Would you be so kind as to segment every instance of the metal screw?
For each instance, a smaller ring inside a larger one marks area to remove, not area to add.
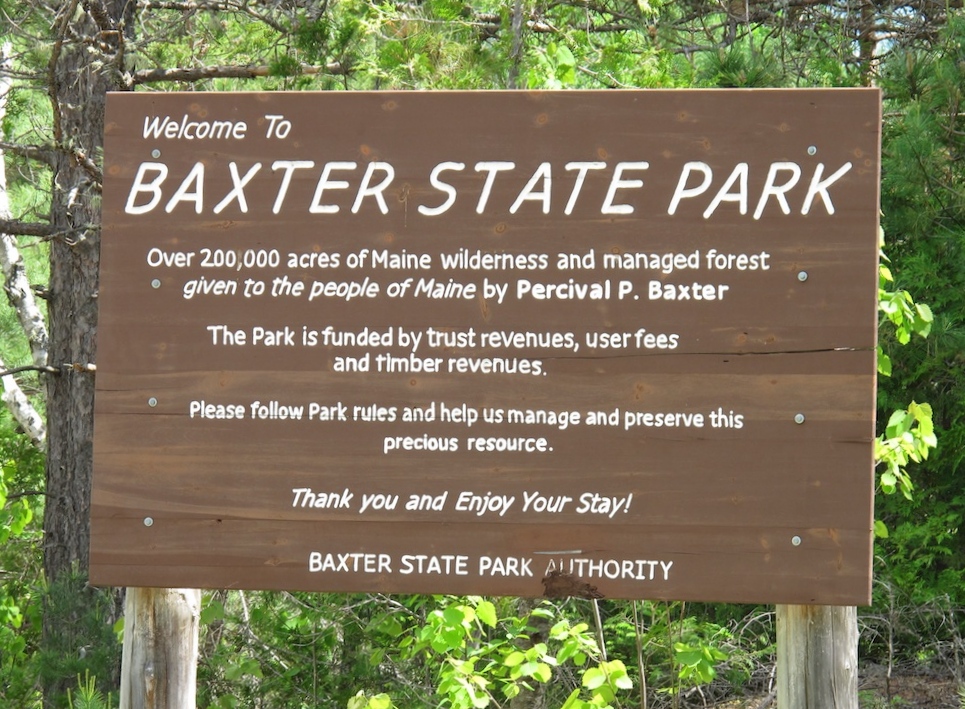
[[[151,153],[151,156],[156,159],[160,157],[162,152],[158,149],[153,149]]]
[[[794,416],[794,419],[795,423],[799,424],[803,424],[805,421],[805,415],[801,413],[799,413]]]
[[[805,271],[800,271],[797,276],[800,282],[804,282],[808,280],[809,274]]]
[[[817,150],[816,146],[809,146],[807,150],[808,155],[813,156],[817,153]]]
[[[795,535],[794,537],[793,535],[791,542],[794,547],[799,546],[802,544],[802,540],[800,536]]]
[[[143,521],[144,526],[149,527],[153,526],[154,522],[153,518],[151,517],[145,517]]]
[[[151,396],[148,400],[148,405],[151,407],[155,407],[157,406],[158,402],[157,398]]]
[[[152,279],[151,284],[152,288],[157,289],[161,288],[161,283],[160,279]]]

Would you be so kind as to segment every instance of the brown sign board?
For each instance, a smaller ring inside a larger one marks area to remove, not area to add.
[[[604,597],[849,605],[869,602],[871,572],[880,100],[877,90],[837,90],[376,93],[138,93],[110,95],[107,110],[90,579],[102,585]]]

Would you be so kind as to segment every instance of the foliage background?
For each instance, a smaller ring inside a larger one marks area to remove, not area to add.
[[[881,477],[883,490],[908,493],[878,497],[879,532],[874,607],[862,611],[862,659],[889,668],[928,668],[961,678],[965,556],[965,498],[958,477],[965,452],[963,351],[965,191],[963,186],[965,31],[960,2],[652,1],[467,2],[436,0],[409,3],[279,0],[62,2],[0,0],[0,40],[8,40],[10,61],[0,74],[11,82],[0,138],[11,214],[0,214],[0,231],[15,242],[40,297],[62,267],[57,248],[97,234],[94,222],[66,230],[58,216],[84,197],[96,211],[99,152],[63,127],[72,110],[66,89],[96,105],[102,90],[305,90],[698,87],[728,88],[879,85],[884,95],[882,210],[890,276],[884,294],[909,292],[932,310],[910,309],[907,331],[882,326],[881,347],[890,375],[879,382],[882,437],[912,438],[898,474]],[[678,705],[771,690],[774,628],[772,609],[733,606],[572,601],[537,606],[520,600],[218,592],[205,594],[198,706],[209,707],[388,706],[524,706],[538,695],[555,707],[569,702]],[[117,596],[85,586],[83,553],[56,570],[45,564],[42,522],[61,483],[7,411],[0,415],[0,707],[113,704],[119,650]],[[31,352],[13,307],[0,309],[0,358],[9,368],[30,364]],[[37,410],[67,416],[48,389],[48,379],[73,375],[26,371],[12,376]],[[85,169],[88,177],[65,185],[61,159]],[[941,444],[931,449],[928,419]]]

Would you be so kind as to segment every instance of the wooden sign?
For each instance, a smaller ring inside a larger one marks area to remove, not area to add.
[[[91,579],[105,585],[612,597],[747,602],[858,604],[869,602],[872,528],[880,98],[876,90],[606,91],[605,92],[116,94],[108,99],[92,518]]]

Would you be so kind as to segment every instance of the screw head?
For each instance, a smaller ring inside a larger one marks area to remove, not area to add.
[[[805,271],[800,271],[797,276],[797,277],[800,282],[804,282],[808,280],[809,274]]]
[[[155,407],[157,406],[158,402],[157,398],[151,396],[148,400],[148,405],[151,407]]]
[[[796,547],[801,545],[802,544],[802,540],[800,536],[794,535],[791,540],[792,545]]]
[[[817,154],[817,150],[816,146],[810,146],[807,148],[807,152],[809,156],[813,156]]]
[[[145,517],[143,521],[143,523],[145,527],[149,527],[153,526],[154,522],[153,518],[151,517]]]
[[[156,159],[160,157],[162,152],[158,149],[153,149],[151,152],[151,156]]]
[[[161,288],[161,283],[160,279],[152,279],[151,284],[152,288],[157,289]]]
[[[797,424],[802,424],[805,422],[806,418],[804,414],[803,413],[799,413],[794,416],[794,422]]]

